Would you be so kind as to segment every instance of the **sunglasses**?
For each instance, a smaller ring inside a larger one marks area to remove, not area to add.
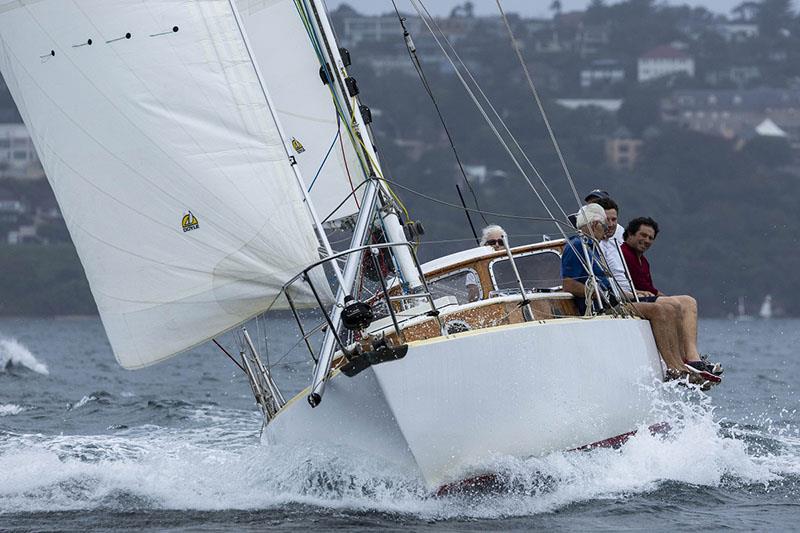
[[[492,239],[485,241],[485,244],[489,246],[495,246],[495,245],[499,246],[503,246],[504,245],[504,241],[501,237],[501,239]]]

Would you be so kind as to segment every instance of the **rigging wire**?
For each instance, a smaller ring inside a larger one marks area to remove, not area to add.
[[[548,222],[555,223],[561,230],[561,225],[567,228],[571,231],[576,230],[571,224],[566,221],[551,217],[536,217],[495,212],[470,208],[466,208],[468,211],[480,214],[483,214],[495,217],[519,220],[524,220],[538,222]],[[465,208],[461,205],[454,204],[426,194],[396,182],[383,178],[382,181],[390,182],[393,186],[433,202],[463,211]],[[566,238],[562,229],[561,234]]]
[[[576,189],[574,182],[551,125],[543,106],[539,95],[523,57],[519,43],[515,37],[505,13],[502,7],[500,0],[496,0],[497,5],[510,38],[512,47],[515,51],[526,77],[530,89],[543,119],[552,143],[558,156],[563,170],[579,207],[583,204],[582,203]]]
[[[490,109],[516,149],[523,157],[566,220],[567,214],[536,167],[527,155],[495,107],[452,44],[427,10],[424,4],[420,1],[422,7],[441,35],[444,41],[468,77]],[[458,74],[458,69],[450,58],[447,52],[437,40],[437,43]],[[529,185],[533,188],[533,186],[523,171],[524,178],[529,181]],[[468,86],[462,78],[462,83],[469,92]],[[539,196],[538,192],[534,189],[537,196]],[[545,202],[539,197],[540,201]]]
[[[395,0],[392,0],[393,7],[403,30],[404,41],[408,53],[414,67],[426,92],[430,98],[447,138],[459,169],[478,209],[480,208],[476,193],[466,174],[458,151],[455,146],[454,141],[441,111],[436,98],[428,81],[423,69],[411,36],[405,25],[405,20],[400,13]],[[486,225],[490,224],[485,217],[481,213],[481,217]]]
[[[481,103],[444,46],[442,41],[446,42],[449,48],[458,59],[465,71],[469,74],[469,70],[458,55],[453,46],[421,0],[409,0],[412,5],[440,48],[475,105],[482,116],[519,171],[550,217],[551,221],[555,222],[558,230],[579,258],[590,273],[592,269],[587,265],[568,238],[560,223],[556,221],[552,212],[508,145]],[[441,36],[441,40],[434,30],[434,26]],[[480,88],[470,73],[471,80]],[[488,103],[488,99],[481,90],[482,95]],[[565,224],[571,228],[571,224]],[[563,209],[559,207],[563,214]]]
[[[450,55],[442,44],[442,40],[446,42],[455,55],[454,49],[441,29],[425,7],[421,0],[409,0],[430,32],[439,47],[454,70],[459,79],[490,128],[538,199],[551,219],[555,220],[554,215],[525,171],[502,135],[469,85]],[[567,238],[561,227],[557,225],[563,236]],[[441,34],[441,40],[434,28]],[[465,65],[461,62],[463,67],[467,70]]]
[[[340,120],[337,114],[337,130],[332,142],[324,157],[317,170],[311,182],[308,187],[308,192],[312,192],[311,191],[314,185],[321,173],[333,149],[340,137]]]

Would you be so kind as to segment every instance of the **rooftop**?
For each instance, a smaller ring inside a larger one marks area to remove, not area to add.
[[[691,59],[691,56],[685,52],[669,45],[662,45],[645,52],[639,59]]]

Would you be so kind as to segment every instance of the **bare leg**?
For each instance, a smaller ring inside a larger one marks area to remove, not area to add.
[[[680,333],[682,349],[686,361],[696,361],[700,360],[700,355],[697,348],[697,302],[693,297],[684,295],[674,296],[659,298],[669,302],[674,302],[678,304],[680,311]]]
[[[641,302],[632,304],[642,317],[650,321],[651,326],[657,347],[668,368],[680,371],[684,370],[683,360],[680,351],[680,341],[676,326],[677,314],[671,305],[663,305],[656,303]]]

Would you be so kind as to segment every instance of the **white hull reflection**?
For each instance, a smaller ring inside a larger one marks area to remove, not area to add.
[[[596,317],[590,320],[571,318],[509,325],[410,343],[408,353],[403,360],[373,366],[352,379],[338,373],[330,380],[323,403],[313,410],[305,401],[306,390],[289,402],[266,428],[267,442],[287,444],[313,440],[363,450],[419,472],[431,489],[486,472],[485,464],[495,455],[508,455],[523,458],[576,448],[627,433],[649,420],[653,398],[652,381],[662,377],[661,361],[647,320]]]

